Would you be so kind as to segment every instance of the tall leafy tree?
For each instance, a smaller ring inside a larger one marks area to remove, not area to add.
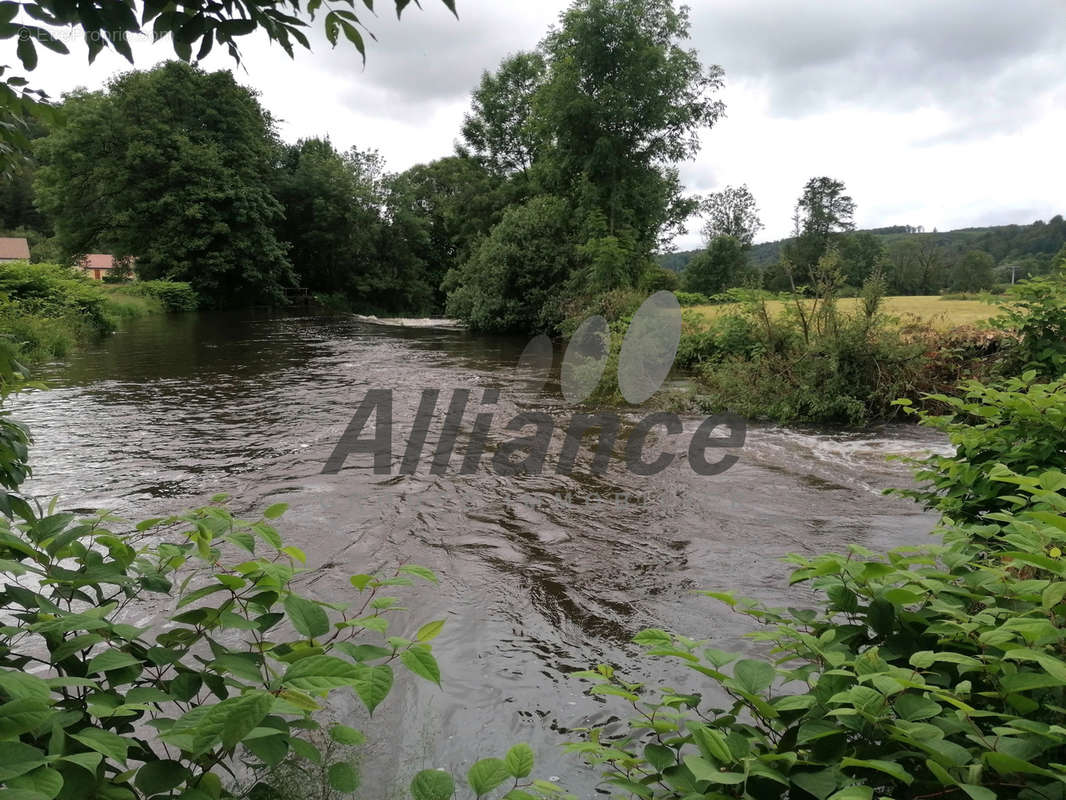
[[[37,178],[38,202],[54,221],[59,244],[70,256],[98,249],[135,258],[139,276],[189,281],[207,300],[224,305],[275,298],[293,278],[289,262],[275,232],[282,210],[269,188],[276,150],[273,123],[252,92],[238,85],[229,72],[208,73],[180,62],[169,62],[149,72],[129,72],[110,81],[106,92],[72,96],[65,105],[65,122],[41,141],[38,151],[41,166]]]
[[[841,259],[843,273],[848,284],[857,287],[862,286],[864,282],[875,270],[883,258],[885,249],[880,239],[869,232],[862,231],[843,236],[838,244],[838,249]]]
[[[796,203],[793,219],[794,237],[784,248],[785,257],[790,261],[797,276],[803,280],[808,280],[818,262],[826,253],[835,237],[841,233],[854,230],[855,202],[845,191],[844,182],[824,176],[810,179]]]
[[[979,250],[972,250],[967,253],[953,265],[950,276],[950,288],[955,291],[975,292],[990,288],[994,282],[995,259],[989,253]]]
[[[631,240],[639,258],[645,258],[661,240],[670,237],[694,209],[695,201],[683,198],[675,164],[693,156],[699,148],[698,132],[714,124],[725,108],[715,95],[722,82],[722,70],[718,66],[703,67],[695,51],[684,47],[690,33],[687,9],[676,9],[671,0],[576,0],[541,46],[549,61],[548,79],[535,98],[537,124],[550,149],[538,164],[541,181],[548,192],[570,199],[579,218],[598,211],[605,222],[607,235]]]
[[[477,159],[453,156],[413,167],[389,179],[385,207],[389,227],[388,260],[401,259],[416,264],[430,290],[432,310],[440,310],[444,304],[443,277],[469,258],[479,242],[500,221],[505,207],[514,199],[508,180],[489,170]]]
[[[707,248],[696,255],[686,266],[682,280],[683,288],[687,291],[700,293],[709,296],[716,294],[727,288],[741,284],[747,265],[747,259],[744,244],[732,235],[720,235],[711,240]]]
[[[708,196],[701,205],[701,210],[706,218],[703,231],[708,240],[721,236],[731,236],[747,248],[753,244],[755,236],[763,226],[760,219],[756,202],[747,185],[743,184],[737,187],[728,186]]]
[[[494,73],[484,72],[478,87],[472,92],[472,109],[465,117],[461,132],[463,142],[460,151],[476,158],[492,171],[504,175],[527,172],[535,160],[539,147],[537,130],[533,124],[533,98],[544,81],[546,73],[546,62],[540,52],[520,52],[505,59]]]
[[[327,139],[303,140],[284,149],[280,165],[274,177],[274,191],[285,212],[279,227],[279,237],[289,245],[289,255],[301,286],[317,291],[353,295],[359,276],[374,272],[376,242],[384,223],[381,212],[383,188],[381,159],[374,153],[364,153],[354,150],[344,154],[338,152]]]

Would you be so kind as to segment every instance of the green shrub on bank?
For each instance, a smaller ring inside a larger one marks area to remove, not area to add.
[[[691,306],[707,305],[711,303],[710,298],[698,292],[676,291],[674,293],[680,305],[684,307]]]
[[[979,522],[987,513],[1018,508],[1019,498],[1005,492],[1003,482],[998,476],[1004,467],[1023,476],[1035,475],[1050,469],[1066,469],[1066,379],[1040,384],[1032,371],[990,387],[973,380],[960,386],[958,395],[934,395],[929,398],[949,411],[941,414],[917,410],[922,423],[946,434],[954,450],[949,454],[934,454],[922,459],[911,459],[922,487],[915,490],[898,490],[899,494],[911,497],[957,522]],[[914,411],[911,401],[902,400],[899,404]]]
[[[128,295],[154,298],[160,302],[164,310],[168,312],[178,312],[195,311],[199,306],[199,298],[195,291],[189,283],[160,280],[151,280],[147,281],[136,281],[125,284],[114,290],[116,294],[124,294]]]
[[[1045,466],[1041,453],[1023,446],[1002,453],[1013,466],[988,468],[989,497],[1004,498],[1007,508],[993,501],[979,523],[956,525],[947,520],[935,545],[898,548],[881,555],[855,544],[847,553],[788,559],[796,567],[788,581],[812,587],[811,608],[772,609],[726,592],[704,592],[760,626],[750,637],[763,645],[767,656],[751,658],[723,651],[706,642],[651,628],[635,636],[656,675],[664,659],[691,675],[664,685],[619,675],[606,664],[578,676],[593,682],[592,694],[624,700],[632,710],[625,724],[593,729],[569,748],[604,770],[604,782],[624,797],[661,800],[748,798],[752,800],[846,800],[954,798],[976,800],[1060,800],[1066,796],[1066,725],[1066,524],[1066,473]],[[989,438],[989,427],[1002,428],[1002,439],[1030,424],[1027,404],[1032,388],[982,395],[985,410],[998,409],[999,417],[972,431],[977,440]],[[961,426],[952,439],[969,442]],[[951,475],[939,488],[952,494]],[[969,453],[963,446],[957,456],[964,463]],[[960,484],[963,493],[971,492],[965,477]],[[1062,408],[1063,388],[1054,390]]]
[[[29,361],[41,361],[65,355],[74,344],[114,329],[116,316],[111,310],[102,289],[73,269],[53,264],[30,264],[26,262],[0,263],[0,333],[15,343],[22,358]]]
[[[298,548],[284,545],[273,523],[286,509],[276,504],[255,521],[234,518],[216,497],[213,505],[169,518],[148,520],[123,534],[108,514],[82,519],[68,513],[39,513],[12,495],[13,519],[0,518],[0,600],[10,616],[0,634],[0,775],[8,789],[39,793],[47,798],[231,797],[215,768],[226,765],[241,746],[260,767],[277,766],[291,753],[317,763],[322,757],[305,732],[319,729],[315,717],[331,691],[351,689],[371,713],[388,695],[394,680],[394,665],[437,684],[441,677],[430,645],[444,621],[428,622],[404,639],[388,630],[400,602],[387,594],[416,580],[436,581],[430,570],[406,566],[388,575],[354,574],[348,602],[319,602],[301,595],[296,586],[306,558]],[[165,609],[164,618],[147,628],[128,624],[125,611],[132,604]],[[355,791],[357,777],[347,762],[327,766],[330,784],[341,793]],[[342,725],[332,725],[327,734],[342,745],[360,744],[364,734]]]

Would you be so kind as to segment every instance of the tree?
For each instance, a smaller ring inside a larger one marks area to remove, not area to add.
[[[539,195],[524,204],[507,208],[501,221],[480,244],[468,261],[448,275],[445,284],[448,291],[447,314],[466,320],[474,329],[492,332],[517,331],[536,334],[552,329],[557,321],[555,305],[560,298],[563,286],[574,269],[574,250],[565,244],[572,239],[571,220],[567,203],[560,198]]]
[[[39,142],[38,204],[53,218],[60,247],[70,256],[98,250],[135,258],[139,277],[189,281],[203,297],[221,306],[273,299],[294,277],[275,232],[283,210],[269,189],[276,149],[272,120],[250,91],[237,84],[230,72],[208,73],[179,62],[170,62],[151,71],[126,73],[110,81],[107,92],[74,95],[64,104],[65,123]]]
[[[684,291],[700,293],[709,296],[716,294],[725,289],[739,284],[747,266],[747,257],[743,243],[735,237],[728,235],[720,235],[712,240],[706,249],[697,254],[686,266],[682,281]]]
[[[338,153],[329,141],[315,138],[284,147],[279,167],[274,177],[274,191],[285,212],[278,229],[279,237],[289,245],[289,255],[301,286],[319,292],[342,293],[354,300],[366,302],[368,298],[358,287],[373,277],[378,268],[375,250],[384,222],[381,212],[384,193],[382,159],[375,153],[352,150],[344,154]]]
[[[874,272],[884,256],[884,246],[880,239],[870,233],[863,231],[842,236],[838,244],[838,248],[846,281],[850,286],[861,287],[866,279]]]
[[[503,61],[495,73],[484,72],[479,85],[473,92],[471,110],[465,117],[461,132],[464,144],[460,149],[460,155],[472,155],[492,171],[502,175],[526,172],[532,165],[538,150],[537,133],[532,123],[534,95],[543,82],[546,72],[546,64],[543,55],[537,52],[522,52],[510,56]]]
[[[66,45],[47,28],[15,20],[21,7],[31,19],[53,28],[80,27],[85,36],[90,64],[103,48],[111,46],[133,64],[133,55],[128,41],[142,37],[154,42],[169,37],[176,55],[184,62],[206,58],[215,44],[224,45],[233,59],[240,63],[239,39],[261,30],[292,58],[295,44],[311,49],[305,30],[321,7],[321,0],[286,0],[246,0],[240,3],[220,3],[213,0],[184,0],[179,5],[159,0],[144,0],[139,9],[133,0],[94,0],[90,5],[76,0],[32,0],[0,7],[0,39],[17,39],[16,55],[25,71],[33,71],[38,63],[37,44],[60,54],[70,53]],[[0,67],[0,167],[5,169],[29,149],[28,117],[52,118],[46,94],[29,86],[26,78],[9,74],[9,66]],[[342,9],[329,4],[322,20],[326,39],[335,47],[341,33],[365,56],[363,34],[366,28],[353,10],[359,7],[357,0],[341,0]],[[394,0],[398,17],[412,0]],[[455,14],[455,0],[441,0]],[[371,0],[363,0],[368,9],[373,7]]]
[[[756,234],[763,226],[760,220],[755,200],[746,184],[737,187],[727,186],[719,192],[712,193],[701,205],[701,210],[707,217],[703,231],[708,240],[721,236],[730,236],[736,239],[745,247],[751,247]]]
[[[549,61],[548,76],[534,103],[538,134],[552,146],[536,165],[541,186],[546,192],[570,199],[580,223],[596,210],[606,222],[606,235],[631,239],[636,250],[634,260],[646,259],[659,242],[670,237],[694,209],[695,201],[683,197],[674,164],[697,153],[699,131],[714,124],[723,111],[723,104],[713,97],[721,85],[722,70],[717,66],[703,67],[695,51],[682,48],[690,33],[687,9],[676,10],[670,0],[576,0],[541,46]]]
[[[952,268],[950,280],[950,288],[955,291],[966,292],[977,292],[991,287],[994,282],[993,272],[995,265],[995,260],[990,254],[979,250],[970,250]]]
[[[403,259],[418,264],[425,281],[431,288],[431,306],[438,310],[443,308],[445,297],[442,282],[447,272],[457,268],[469,258],[480,239],[488,235],[494,225],[499,222],[504,209],[512,199],[511,186],[505,178],[491,172],[473,158],[453,156],[415,166],[398,175],[392,176],[388,182],[385,211],[389,225],[389,259]]]
[[[837,234],[855,229],[853,219],[855,204],[851,197],[845,194],[845,187],[842,182],[825,176],[809,179],[797,201],[793,217],[794,237],[784,248],[786,257],[792,264],[796,274],[806,280]]]

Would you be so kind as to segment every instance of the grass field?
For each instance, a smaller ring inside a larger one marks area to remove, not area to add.
[[[902,322],[906,322],[908,317],[916,317],[937,327],[947,329],[965,325],[977,325],[998,313],[997,307],[978,300],[947,300],[937,296],[895,296],[885,298],[884,311],[892,316],[899,317]],[[736,307],[732,304],[696,306],[692,308],[710,320]],[[840,309],[847,311],[853,310],[859,301],[854,298],[845,298],[838,301]],[[768,301],[773,313],[779,313],[784,307],[783,301]]]

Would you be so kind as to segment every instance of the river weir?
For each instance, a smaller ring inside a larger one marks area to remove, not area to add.
[[[251,513],[279,501],[291,505],[279,527],[286,539],[308,553],[305,593],[338,603],[353,593],[348,576],[410,562],[436,570],[442,583],[403,594],[411,624],[447,619],[433,650],[441,664],[443,689],[404,674],[369,726],[357,700],[334,707],[336,718],[370,734],[361,764],[365,797],[401,797],[414,772],[440,766],[461,773],[477,758],[502,754],[509,744],[527,740],[537,752],[537,775],[556,776],[579,797],[595,796],[596,775],[558,747],[577,727],[626,715],[624,705],[585,695],[586,686],[567,674],[602,661],[647,679],[630,640],[642,628],[654,626],[710,641],[720,649],[749,650],[747,621],[695,590],[728,589],[778,605],[804,605],[808,589],[787,586],[787,553],[813,554],[857,544],[876,549],[925,541],[935,519],[904,498],[882,496],[882,489],[912,482],[906,466],[885,456],[919,454],[944,446],[938,435],[905,424],[858,431],[793,430],[749,424],[733,465],[717,474],[700,474],[688,464],[689,444],[705,420],[687,417],[669,445],[677,457],[658,474],[636,475],[617,457],[599,472],[584,453],[572,469],[509,474],[491,468],[491,456],[513,433],[496,424],[484,435],[485,456],[471,471],[458,468],[476,425],[476,402],[459,423],[453,469],[433,471],[433,459],[454,392],[465,391],[478,402],[491,393],[495,418],[506,421],[528,412],[564,421],[573,415],[556,378],[534,385],[515,372],[526,340],[483,337],[439,326],[393,326],[349,317],[237,312],[143,317],[107,339],[41,371],[49,389],[26,392],[13,400],[10,411],[34,432],[33,477],[26,490],[39,497],[58,495],[68,509],[109,508],[124,516],[148,517],[206,503],[214,493],[230,493],[236,511]],[[350,453],[333,472],[323,469],[370,390],[389,390],[394,444],[388,470],[376,469],[371,454]],[[401,467],[427,389],[441,394],[426,420],[424,456],[413,471]],[[619,412],[623,434],[647,414],[637,409]],[[558,454],[565,434],[558,424],[551,434]]]

